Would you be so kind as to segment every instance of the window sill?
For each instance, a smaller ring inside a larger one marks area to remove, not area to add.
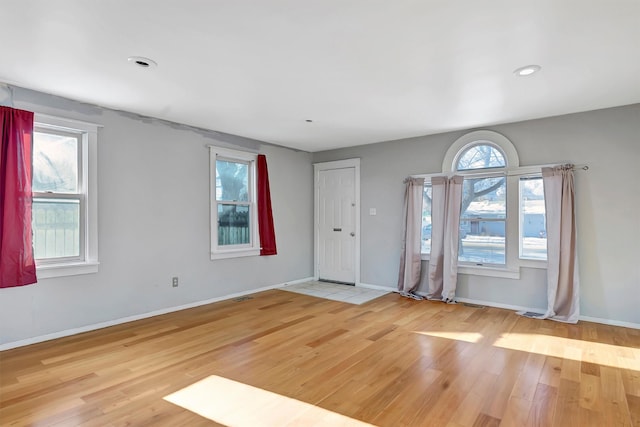
[[[505,278],[514,279],[520,279],[520,268],[513,270],[504,268],[490,267],[484,267],[464,266],[458,265],[458,273],[460,274],[482,276]]]
[[[481,267],[470,265],[462,265],[458,264],[458,274],[465,274],[471,276],[477,276],[500,277],[507,279],[520,279],[520,267],[529,267],[529,265],[519,265],[516,269],[512,270],[496,267]],[[533,268],[546,268],[546,262],[543,266],[539,261],[530,261],[537,266]],[[429,262],[429,254],[421,254],[422,261]]]
[[[547,269],[547,261],[524,259],[519,259],[515,269],[511,269],[486,266],[458,265],[458,274],[483,276],[505,278],[516,279],[520,279],[520,268]],[[422,261],[428,263],[429,261],[429,255],[424,253],[420,255]]]
[[[260,249],[244,249],[240,250],[236,250],[220,252],[211,252],[211,260],[224,259],[244,257],[255,256],[260,256]]]
[[[519,263],[520,267],[530,268],[541,269],[547,269],[547,261],[545,260],[522,259],[521,259],[519,259]]]
[[[99,266],[99,262],[95,261],[93,262],[86,262],[53,264],[37,265],[36,268],[36,274],[38,279],[45,279],[59,277],[78,275],[97,273]]]

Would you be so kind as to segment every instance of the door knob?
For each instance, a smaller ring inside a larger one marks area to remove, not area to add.
[[[351,232],[350,234],[352,237],[355,236],[355,232]]]

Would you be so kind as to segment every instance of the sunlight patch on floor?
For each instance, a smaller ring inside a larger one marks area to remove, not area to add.
[[[560,337],[535,334],[504,333],[494,342],[494,346],[509,349],[529,352],[561,358],[592,363],[625,369],[640,371],[640,349],[588,341],[579,340]]]
[[[330,426],[363,427],[372,425],[301,401],[218,376],[213,375],[206,378],[165,397],[163,399],[216,422],[228,426],[246,427],[271,426]]]
[[[538,354],[581,362],[587,362],[617,368],[640,371],[640,349],[596,342],[572,339],[541,334],[504,333],[492,343],[495,347]],[[472,343],[479,343],[483,338],[482,333],[472,332],[438,331],[412,331],[416,334]]]
[[[472,343],[477,343],[483,338],[483,334],[472,332],[434,332],[418,331],[414,331],[414,333],[429,336],[467,342]]]

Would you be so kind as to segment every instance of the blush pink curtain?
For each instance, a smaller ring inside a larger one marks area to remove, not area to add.
[[[457,276],[459,241],[459,226],[462,197],[463,176],[445,177],[431,177],[432,193],[432,228],[431,251],[429,263],[429,290],[427,298],[433,300],[441,300],[448,303],[454,303],[457,283]]]
[[[542,172],[545,198],[547,233],[547,255],[548,259],[547,276],[547,287],[548,307],[546,313],[540,317],[570,323],[577,323],[580,315],[579,304],[579,282],[576,234],[575,195],[573,165],[564,165],[551,168],[543,168]]]
[[[271,200],[268,171],[267,167],[266,156],[262,155],[258,155],[257,162],[257,194],[258,222],[261,248],[260,253],[261,256],[273,255],[277,254],[276,242]]]
[[[421,262],[421,236],[422,214],[422,205],[424,186],[424,179],[420,178],[408,178],[405,182],[406,186],[405,191],[402,243],[399,273],[398,284],[397,286],[400,293],[407,294],[414,294],[420,284]]]
[[[31,184],[32,174],[31,165],[32,159],[33,113],[4,106],[0,106],[0,246],[0,288],[21,286],[36,283],[36,267],[33,253],[31,221],[32,209],[32,193]]]

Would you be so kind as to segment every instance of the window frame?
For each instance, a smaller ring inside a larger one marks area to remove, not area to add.
[[[425,178],[425,183],[430,181],[430,177],[445,175],[459,175],[465,177],[479,178],[503,175],[506,179],[505,255],[505,264],[494,264],[476,265],[470,262],[458,262],[458,272],[462,274],[516,279],[520,279],[520,267],[545,269],[547,265],[547,260],[539,260],[520,258],[520,241],[521,237],[520,210],[520,197],[519,181],[521,176],[528,175],[541,175],[542,166],[532,166],[520,167],[519,158],[514,146],[506,137],[494,131],[481,130],[467,133],[458,138],[448,149],[443,160],[441,173],[423,174],[413,176]],[[493,167],[484,169],[456,170],[458,160],[469,149],[476,145],[490,145],[498,149],[504,155],[505,167]],[[429,260],[429,254],[422,253],[420,257],[424,260]]]
[[[32,192],[32,199],[69,200],[79,200],[80,245],[79,256],[36,259],[37,278],[41,279],[94,273],[98,272],[99,263],[98,256],[98,235],[97,154],[98,130],[102,125],[87,122],[35,113],[34,118],[34,132],[55,134],[74,135],[78,137],[78,193],[62,193]]]
[[[472,173],[480,171],[488,173],[491,171],[499,171],[508,168],[508,164],[509,160],[501,147],[497,144],[489,140],[477,140],[466,144],[458,151],[453,160],[452,170],[459,174],[460,173],[467,172]],[[493,166],[485,168],[465,169],[458,169],[458,164],[464,155],[473,148],[480,146],[489,146],[498,151],[503,158],[505,165],[503,166]]]
[[[421,256],[423,260],[427,259],[428,261],[431,248],[431,243],[429,243],[429,253],[422,252],[423,246],[423,233],[424,227],[431,226],[431,218],[430,223],[426,226],[422,220],[420,229],[421,231]],[[427,191],[427,187],[430,187],[431,191],[431,198],[433,194],[432,191],[432,185],[430,177],[425,177],[423,187],[423,205],[421,213],[422,219],[426,218],[422,214],[424,211],[424,192]],[[431,209],[430,212],[431,215]]]
[[[210,154],[210,196],[210,256],[212,260],[260,255],[260,242],[257,217],[258,213],[257,202],[257,172],[256,167],[258,154],[213,146],[209,146]],[[217,200],[216,192],[217,188],[216,181],[216,160],[223,160],[248,164],[248,202]],[[218,245],[218,208],[219,204],[227,205],[232,204],[249,206],[249,214],[250,240],[249,244],[231,245]]]
[[[52,200],[59,201],[78,201],[79,211],[79,248],[77,256],[38,258],[36,260],[41,266],[65,263],[73,263],[84,262],[86,254],[85,251],[86,242],[84,225],[86,221],[85,201],[83,171],[82,150],[82,132],[77,132],[63,131],[58,128],[53,128],[49,126],[34,125],[34,137],[33,142],[35,145],[35,133],[39,133],[71,137],[75,138],[77,142],[77,147],[76,152],[78,169],[77,170],[77,192],[51,192],[53,191],[42,192],[32,191],[32,200],[33,204],[39,201]],[[36,239],[34,234],[34,243]]]

